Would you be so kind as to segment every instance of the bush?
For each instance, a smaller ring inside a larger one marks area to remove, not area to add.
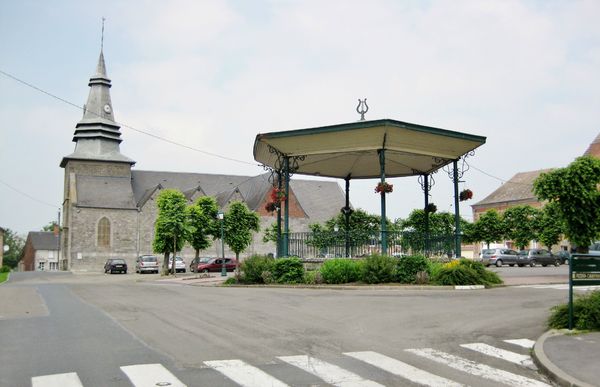
[[[435,268],[435,272],[432,276],[432,281],[440,285],[484,285],[489,286],[489,285],[502,283],[502,281],[497,274],[486,269],[481,263],[466,259],[461,259],[459,260],[454,260],[439,267]]]
[[[573,327],[580,330],[600,330],[600,291],[594,291],[586,295],[581,295],[574,299],[573,304]],[[552,312],[548,322],[549,328],[561,329],[568,328],[568,304],[562,304],[552,308]]]
[[[339,284],[359,281],[360,276],[360,270],[358,262],[351,259],[345,259],[339,258],[325,261],[320,270],[323,281],[328,284]]]
[[[304,276],[304,283],[312,285],[321,284],[324,282],[320,271],[318,270],[312,270],[310,271],[305,271]]]
[[[233,285],[238,283],[238,280],[234,277],[229,277],[222,283],[225,285]]]
[[[393,257],[375,254],[366,258],[361,266],[361,279],[366,283],[371,284],[392,282],[394,279],[394,275],[397,262],[397,259]]]
[[[425,256],[419,255],[412,256],[407,256],[399,259],[396,266],[395,281],[402,283],[415,283],[417,279],[417,273],[424,272],[428,275],[430,274],[430,267],[429,260]],[[421,273],[419,282],[422,283],[425,276]]]
[[[8,273],[12,270],[11,269],[9,266],[3,265],[4,266],[0,267],[0,273]]]
[[[279,283],[294,284],[298,283],[302,283],[304,279],[304,269],[302,261],[296,257],[291,257],[289,258],[282,258],[275,260],[274,264],[271,271],[272,276],[273,280]]]
[[[250,283],[259,283],[257,284],[265,283],[265,277],[263,273],[267,272],[271,272],[273,267],[275,263],[275,259],[271,257],[259,255],[255,255],[251,257],[244,260],[241,264],[241,270],[244,275],[245,282]]]

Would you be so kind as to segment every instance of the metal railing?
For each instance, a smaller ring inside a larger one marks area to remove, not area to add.
[[[350,257],[362,257],[381,252],[381,233],[355,232],[348,232],[348,243],[346,243],[345,232],[324,232],[315,233],[309,232],[298,232],[289,234],[289,256],[297,256],[304,259],[317,258]],[[453,234],[439,235],[431,235],[427,237],[423,234],[412,232],[391,232],[387,231],[387,255],[402,256],[400,255],[422,254],[429,256],[442,256],[453,257],[455,245]]]

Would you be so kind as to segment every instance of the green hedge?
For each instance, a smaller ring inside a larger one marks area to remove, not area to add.
[[[303,262],[299,258],[295,257],[291,257],[289,258],[282,258],[276,259],[272,269],[273,280],[278,283],[291,284],[303,283],[304,277],[304,271]]]
[[[350,259],[338,258],[325,261],[320,270],[321,276],[324,282],[328,284],[340,284],[354,282],[358,281],[360,278],[360,262]]]
[[[411,284],[417,282],[417,273],[424,272],[429,276],[430,274],[430,261],[425,256],[419,255],[415,255],[413,256],[407,256],[397,260],[395,276],[395,281],[400,283]]]
[[[581,330],[600,330],[600,291],[597,290],[587,294],[578,296],[573,303],[573,322],[574,328]],[[564,329],[568,328],[568,304],[562,304],[552,308],[552,312],[548,322],[549,328]]]
[[[434,275],[432,277],[432,282],[441,285],[486,285],[486,286],[503,283],[497,274],[486,269],[481,263],[462,258],[464,259],[455,260],[436,268]]]
[[[362,281],[369,284],[386,283],[394,281],[397,261],[397,258],[378,254],[374,254],[364,259],[361,269],[361,277]]]
[[[265,283],[265,278],[268,278],[268,273],[271,273],[273,269],[275,263],[275,259],[271,257],[259,255],[255,255],[251,257],[244,260],[241,264],[241,270],[243,277],[243,281],[248,283],[252,283],[261,284]]]

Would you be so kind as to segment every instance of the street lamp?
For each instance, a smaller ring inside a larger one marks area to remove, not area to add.
[[[334,226],[334,234],[335,241],[334,248],[334,254],[337,259],[338,255],[338,235],[339,227],[336,223]]]
[[[220,221],[221,240],[222,250],[222,261],[221,276],[227,276],[226,265],[225,265],[224,244],[224,229],[223,225],[224,221],[224,213],[220,210],[217,214],[217,216]]]

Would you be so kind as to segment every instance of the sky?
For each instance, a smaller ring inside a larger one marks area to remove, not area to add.
[[[459,205],[462,217],[472,220],[471,205],[486,197],[518,172],[566,166],[583,153],[600,132],[600,1],[588,1],[469,1],[333,0],[277,1],[255,0],[216,1],[198,0],[148,1],[0,1],[0,226],[23,234],[38,230],[57,218],[63,195],[63,170],[58,163],[74,150],[73,134],[89,92],[88,81],[95,72],[101,45],[103,16],[105,20],[103,49],[109,78],[114,113],[122,133],[121,152],[137,162],[134,169],[244,175],[265,173],[253,158],[252,150],[256,134],[358,121],[357,99],[368,98],[367,120],[386,118],[488,137],[470,158],[459,189],[471,188],[474,198]],[[423,192],[415,178],[393,178],[394,192],[388,195],[387,215],[392,219],[407,217],[412,210],[423,207]],[[351,181],[352,206],[379,214],[379,196],[374,193],[375,180]],[[453,186],[446,172],[435,173],[431,199],[441,211],[453,211]]]

